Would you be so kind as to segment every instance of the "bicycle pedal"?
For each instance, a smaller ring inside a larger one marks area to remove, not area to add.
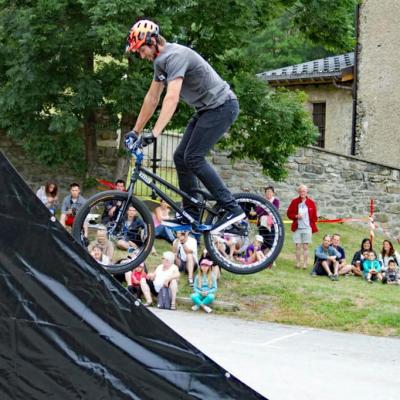
[[[195,226],[194,227],[194,231],[203,232],[205,232],[211,230],[212,226],[213,225],[199,224]]]
[[[184,225],[178,225],[173,227],[169,227],[168,225],[168,229],[172,231],[191,231],[192,229],[192,225],[190,224],[186,224]]]

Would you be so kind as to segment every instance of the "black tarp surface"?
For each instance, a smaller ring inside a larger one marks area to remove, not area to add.
[[[37,198],[1,152],[0,155],[0,399],[57,399],[161,399],[265,399],[231,375],[167,326],[143,306],[93,260],[73,239],[57,221],[53,221],[46,207]]]

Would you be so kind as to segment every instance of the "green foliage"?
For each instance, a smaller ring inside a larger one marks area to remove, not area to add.
[[[296,64],[306,61],[321,58],[328,54],[325,48],[313,42],[293,24],[293,15],[288,12],[271,21],[266,28],[257,34],[254,39],[244,51],[247,57],[252,60],[251,70],[255,72],[259,72]]]
[[[276,178],[284,177],[283,167],[286,159],[299,146],[312,143],[316,132],[301,104],[304,98],[301,94],[281,91],[274,93],[254,77],[254,72],[284,63],[301,62],[312,54],[325,55],[327,51],[351,48],[352,42],[354,0],[325,1],[297,0],[235,0],[215,2],[204,0],[164,0],[161,4],[152,0],[132,1],[112,0],[52,0],[24,1],[0,0],[0,127],[6,130],[10,136],[22,143],[32,156],[50,165],[67,163],[74,168],[83,170],[87,167],[82,160],[88,157],[88,146],[94,144],[89,137],[85,137],[85,128],[92,115],[106,109],[117,125],[117,116],[137,116],[152,75],[151,65],[137,59],[123,57],[127,33],[134,20],[143,15],[156,20],[161,25],[161,33],[168,39],[192,46],[230,82],[240,99],[242,113],[230,137],[224,144],[234,157],[249,157],[260,161],[265,172]],[[191,111],[186,105],[181,105],[170,127],[182,130]]]
[[[243,73],[235,76],[234,82],[235,90],[240,97],[241,113],[238,119],[231,129],[229,136],[222,143],[222,148],[230,149],[232,158],[259,160],[264,172],[269,175],[275,180],[282,180],[287,174],[284,166],[289,155],[293,154],[297,147],[314,143],[317,136],[317,130],[311,121],[303,105],[305,98],[304,93],[285,90],[272,90],[252,74]]]
[[[354,48],[355,40],[354,28],[355,10],[358,0],[299,0],[293,8],[294,22],[298,27],[312,42],[317,43],[332,51],[350,51]]]

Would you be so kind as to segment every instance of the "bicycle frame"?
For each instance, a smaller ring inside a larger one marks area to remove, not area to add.
[[[137,181],[141,181],[162,199],[168,203],[173,210],[182,215],[193,225],[200,231],[205,231],[211,229],[211,226],[203,225],[202,223],[205,211],[212,214],[216,215],[216,212],[206,204],[206,200],[200,200],[189,195],[157,175],[142,167],[144,157],[142,149],[138,147],[131,149],[132,156],[136,159],[135,163],[135,167],[132,173],[129,186],[127,191],[130,199],[133,196],[135,187]],[[175,201],[163,192],[154,182],[154,181],[166,187],[187,201],[195,207],[200,210],[199,217],[199,221],[195,220],[192,216],[175,204]],[[120,211],[124,214],[126,208],[126,204]]]

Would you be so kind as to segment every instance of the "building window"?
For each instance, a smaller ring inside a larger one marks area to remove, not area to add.
[[[316,141],[315,146],[317,146],[323,148],[325,147],[325,132],[326,110],[326,103],[313,103],[313,121],[314,125],[318,128],[319,132],[319,136]]]

